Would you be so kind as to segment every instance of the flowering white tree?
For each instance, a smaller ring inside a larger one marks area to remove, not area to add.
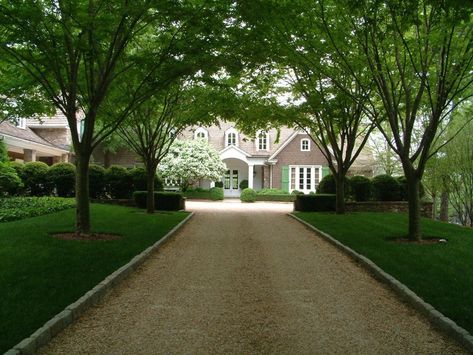
[[[171,146],[167,154],[158,165],[158,169],[164,178],[182,182],[181,186],[184,191],[187,187],[203,179],[208,179],[214,181],[220,180],[227,168],[220,158],[219,153],[212,147],[208,143],[205,139],[197,139],[195,140],[176,140]]]

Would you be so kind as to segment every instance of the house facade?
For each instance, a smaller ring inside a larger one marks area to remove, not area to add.
[[[66,117],[59,113],[54,116],[42,119],[20,119],[15,123],[5,121],[0,123],[0,138],[7,146],[9,156],[11,160],[20,162],[41,161],[49,165],[59,162],[67,162],[71,160],[71,138],[69,128]]]

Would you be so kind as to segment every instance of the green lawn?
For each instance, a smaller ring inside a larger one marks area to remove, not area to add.
[[[71,209],[42,216],[0,224],[0,354],[7,350],[41,326],[48,320],[97,284],[109,274],[126,263],[133,257],[160,239],[170,230],[187,216],[187,212],[166,212],[148,215],[135,208],[96,204],[92,206],[92,223],[95,232],[107,232],[121,235],[122,239],[111,241],[95,241],[91,242],[58,240],[50,236],[50,232],[73,231],[75,209]]]
[[[348,246],[367,257],[384,270],[405,284],[426,301],[473,334],[473,229],[425,219],[421,222],[425,236],[440,237],[448,239],[448,243],[444,244],[417,245],[397,243],[393,242],[393,238],[404,237],[407,233],[407,216],[402,214],[388,213],[355,213],[343,215],[338,215],[326,213],[305,213],[295,213],[295,215],[324,231]]]

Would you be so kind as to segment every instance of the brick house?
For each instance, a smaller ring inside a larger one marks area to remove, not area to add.
[[[226,174],[222,178],[225,196],[239,196],[240,192],[239,184],[243,180],[248,180],[248,186],[257,190],[264,188],[277,188],[289,192],[296,190],[306,193],[316,190],[320,180],[329,173],[327,160],[305,132],[283,127],[278,131],[274,129],[267,131],[260,130],[256,133],[256,137],[248,137],[237,130],[235,124],[231,122],[222,122],[219,126],[201,127],[193,127],[183,132],[182,136],[186,139],[193,139],[200,138],[207,139],[210,144],[219,151],[221,157],[227,168]],[[352,170],[353,174],[372,175],[371,160],[369,154],[364,153]],[[204,187],[210,187],[211,182],[204,182]]]

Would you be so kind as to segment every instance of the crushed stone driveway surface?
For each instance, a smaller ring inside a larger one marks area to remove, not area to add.
[[[276,203],[241,204],[235,201],[213,202],[187,201],[187,208],[196,214],[162,249],[155,253],[129,278],[118,286],[100,303],[85,313],[80,320],[60,333],[41,353],[46,354],[155,354],[159,353],[226,354],[259,354],[263,353],[308,354],[356,353],[360,354],[413,353],[460,353],[464,351],[455,342],[433,328],[429,322],[342,253],[286,214],[292,210],[292,204]]]

